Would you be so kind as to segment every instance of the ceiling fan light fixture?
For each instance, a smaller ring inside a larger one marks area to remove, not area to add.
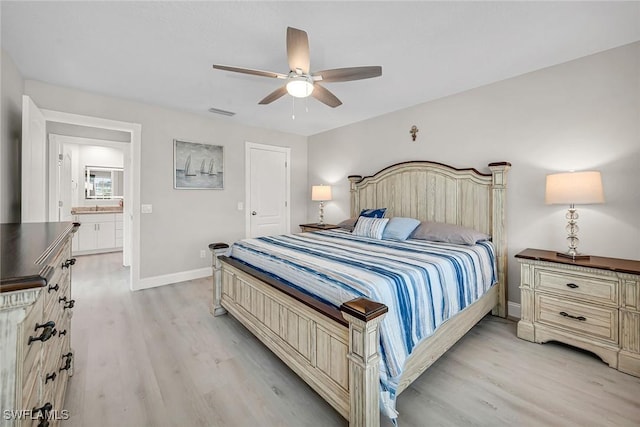
[[[289,94],[294,97],[300,98],[304,98],[310,96],[314,89],[313,83],[311,82],[309,77],[305,76],[296,76],[290,78],[286,85],[286,89]]]

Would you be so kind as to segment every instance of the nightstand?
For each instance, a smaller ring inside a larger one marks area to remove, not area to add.
[[[640,261],[592,256],[588,259],[574,260],[557,256],[556,252],[536,249],[526,249],[515,256],[521,265],[521,317],[517,329],[518,337],[532,342],[543,343],[549,341],[558,341],[593,352],[611,367],[635,376],[640,376]]]
[[[332,224],[325,224],[312,223],[308,224],[301,224],[299,225],[303,233],[304,232],[309,232],[313,231],[326,230],[340,228],[336,225]]]

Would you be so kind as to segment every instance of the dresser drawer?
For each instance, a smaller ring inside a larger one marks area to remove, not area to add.
[[[614,278],[610,279],[604,276],[586,273],[582,274],[571,271],[564,272],[558,269],[551,269],[543,267],[536,267],[534,275],[534,286],[537,290],[550,292],[590,302],[617,305],[618,301],[618,280]]]
[[[618,312],[617,308],[604,307],[558,299],[553,297],[542,294],[536,294],[536,300],[535,321],[540,323],[574,332],[589,337],[613,343],[618,343]]]

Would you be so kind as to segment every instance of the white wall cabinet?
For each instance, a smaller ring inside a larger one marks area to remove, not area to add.
[[[121,213],[90,213],[75,215],[74,221],[81,223],[81,227],[74,237],[73,244],[73,254],[83,254],[107,252],[117,251],[122,249],[123,241],[122,237],[123,221],[123,217]]]

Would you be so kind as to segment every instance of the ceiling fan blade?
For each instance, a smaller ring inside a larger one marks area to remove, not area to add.
[[[340,106],[342,103],[335,95],[325,88],[317,83],[314,84],[314,89],[311,95],[318,100],[329,106],[333,108]]]
[[[263,105],[268,104],[278,99],[284,95],[288,93],[287,92],[286,86],[282,86],[271,93],[261,100],[261,101],[258,103]]]
[[[382,72],[382,66],[363,66],[361,67],[356,67],[344,68],[325,70],[314,73],[314,77],[320,76],[322,82],[339,82],[366,79],[381,76]]]
[[[253,75],[273,78],[277,78],[286,79],[288,75],[267,71],[257,70],[237,67],[222,65],[214,64],[213,67],[215,69],[241,73]]]
[[[299,69],[305,74],[309,73],[310,62],[308,37],[306,32],[292,27],[288,27],[286,40],[288,61],[290,70],[295,71]]]

